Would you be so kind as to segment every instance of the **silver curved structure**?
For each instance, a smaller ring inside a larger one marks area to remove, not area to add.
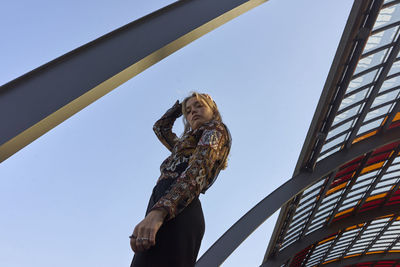
[[[232,19],[268,0],[187,0],[174,3],[105,35],[54,60],[0,87],[0,163],[57,125],[128,80],[186,45]]]

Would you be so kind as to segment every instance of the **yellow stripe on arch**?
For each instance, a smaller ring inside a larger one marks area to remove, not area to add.
[[[317,245],[320,245],[325,243],[336,238],[336,236],[337,235],[333,236],[324,240],[320,241]]]
[[[346,186],[348,182],[345,182],[327,191],[326,196],[328,196],[333,193],[345,187],[346,187]]]
[[[400,120],[400,112],[398,112],[395,116],[393,120],[393,122],[396,121]]]
[[[370,171],[378,169],[382,167],[384,163],[384,161],[380,162],[379,162],[366,167],[361,171],[361,174],[363,174]]]
[[[383,193],[373,196],[370,197],[366,199],[366,202],[372,201],[377,199],[385,197],[387,194],[388,193]]]
[[[348,209],[343,211],[336,214],[335,217],[335,218],[350,212],[354,210],[354,208],[350,208]]]
[[[376,129],[375,131],[368,133],[359,137],[354,139],[352,143],[353,144],[365,139],[374,135],[378,132],[377,131]]]

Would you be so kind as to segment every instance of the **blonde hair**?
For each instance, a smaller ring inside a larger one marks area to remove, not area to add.
[[[198,100],[204,104],[205,104],[211,109],[213,113],[213,117],[212,119],[217,121],[222,122],[222,119],[217,106],[216,104],[211,97],[207,94],[195,92],[192,92],[189,96],[184,99],[182,103],[182,112],[184,116],[183,115],[184,130],[183,134],[187,133],[191,128],[189,123],[186,118],[187,116],[186,106],[187,102],[189,99],[194,97]]]
[[[211,119],[221,122],[224,126],[228,134],[228,138],[227,143],[228,148],[226,151],[226,155],[223,156],[223,162],[221,162],[217,172],[217,176],[219,171],[219,170],[227,168],[228,156],[230,150],[231,142],[231,137],[228,129],[224,123],[223,124],[222,118],[219,111],[217,106],[213,99],[207,94],[195,92],[192,92],[189,96],[184,99],[182,103],[182,108],[184,127],[184,131],[182,135],[184,135],[189,131],[191,130],[191,127],[189,123],[186,118],[187,114],[186,107],[187,101],[191,98],[195,97],[198,100],[205,104],[211,109],[213,113],[213,118]]]

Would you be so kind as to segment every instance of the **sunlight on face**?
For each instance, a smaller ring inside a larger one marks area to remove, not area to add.
[[[196,97],[192,97],[186,101],[186,118],[188,122],[193,130],[196,129],[203,124],[212,120],[213,116],[213,112],[211,108],[205,103],[199,99],[198,100]]]

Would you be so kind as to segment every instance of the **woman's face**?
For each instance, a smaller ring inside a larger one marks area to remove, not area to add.
[[[211,108],[205,103],[199,99],[198,100],[196,97],[192,97],[186,101],[186,119],[193,130],[197,129],[197,128],[203,124],[212,120],[213,116],[213,112]]]

